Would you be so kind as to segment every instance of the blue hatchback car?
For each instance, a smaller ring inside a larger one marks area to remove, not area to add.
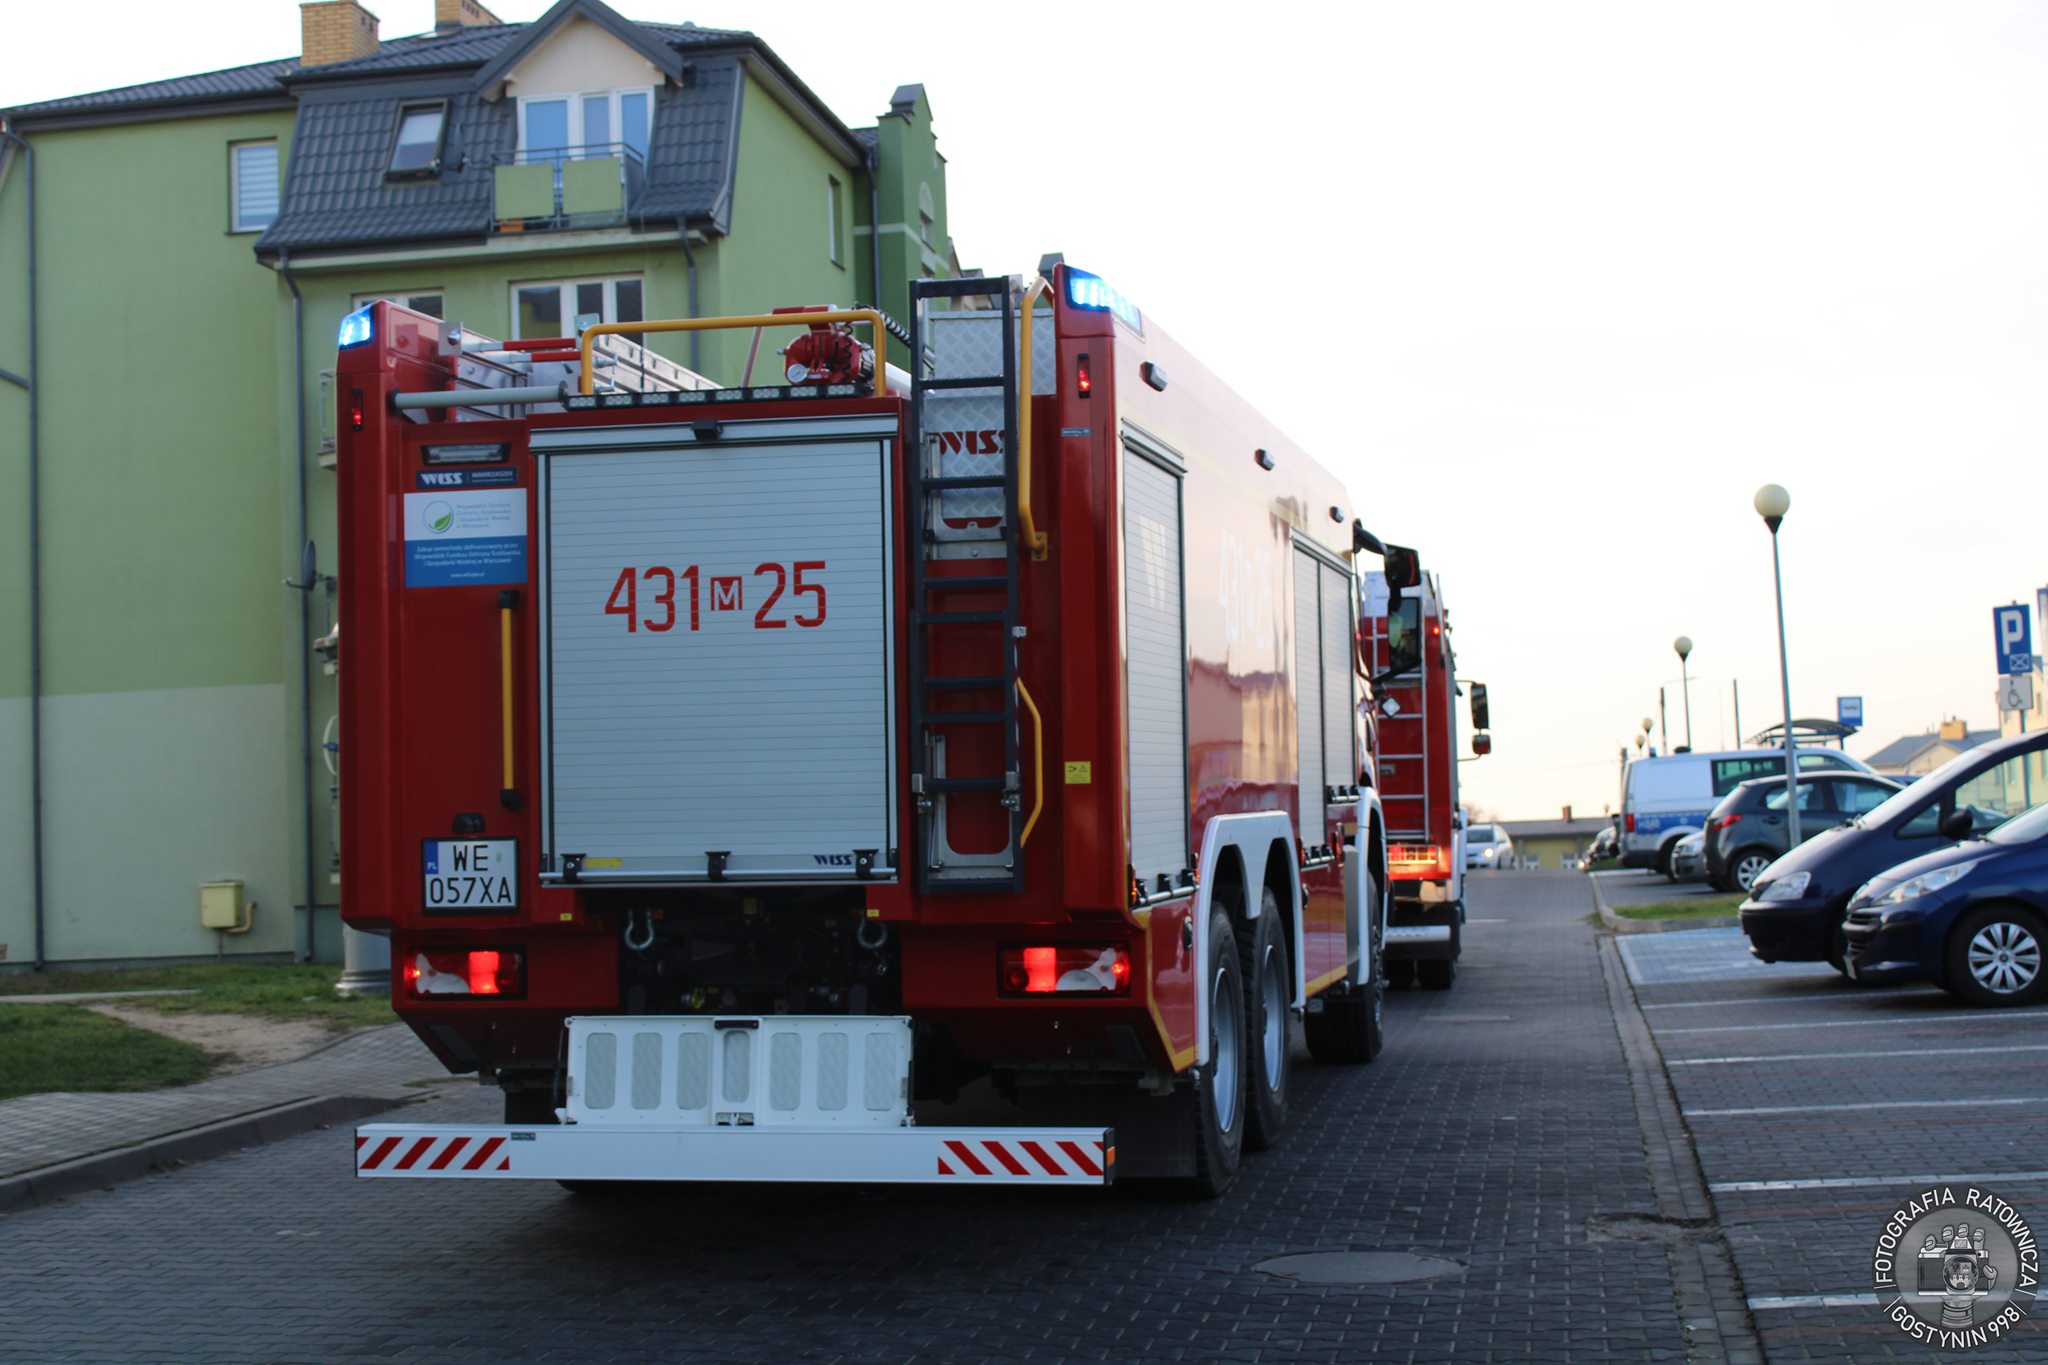
[[[1846,971],[1859,982],[1933,981],[1967,1002],[1982,1005],[2018,1005],[2038,1001],[2048,989],[2043,953],[2048,953],[2048,803],[2008,819],[1984,835],[1898,865],[1870,880],[1852,896],[1843,929]]]
[[[1888,798],[1875,809],[1810,838],[1778,858],[1755,877],[1738,915],[1754,956],[1766,962],[1824,960],[1846,972],[1842,945],[1847,904],[1854,890],[1902,862],[1948,847],[1968,835],[1985,833],[2030,803],[2029,784],[2048,794],[2048,730],[1991,740],[1967,751]]]

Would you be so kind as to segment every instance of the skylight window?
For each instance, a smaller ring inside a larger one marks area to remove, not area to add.
[[[446,105],[442,103],[404,106],[401,111],[387,173],[392,177],[418,177],[438,174],[446,119]]]

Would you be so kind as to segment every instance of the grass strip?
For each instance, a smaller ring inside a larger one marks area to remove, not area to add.
[[[213,1058],[200,1046],[127,1025],[76,1005],[0,1006],[0,1099],[50,1092],[98,1092],[144,1090],[193,1083],[206,1077]]]
[[[168,989],[195,991],[190,995],[137,998],[120,1002],[125,1006],[165,1013],[223,1013],[322,1023],[335,1030],[388,1023],[394,1020],[387,996],[341,997],[334,990],[341,968],[329,965],[268,963],[200,963],[138,968],[64,970],[0,975],[0,999],[31,994]]]
[[[1610,907],[1618,917],[1634,920],[1684,920],[1734,917],[1744,898],[1742,892],[1677,901]]]

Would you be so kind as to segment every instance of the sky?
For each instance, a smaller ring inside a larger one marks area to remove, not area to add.
[[[1746,733],[1782,718],[1769,535],[1750,500],[1769,481],[1792,493],[1781,537],[1792,712],[1833,717],[1837,695],[1863,696],[1867,729],[1848,743],[1856,755],[1959,714],[1977,728],[1995,724],[1990,609],[2048,584],[2040,542],[2048,344],[2048,4],[1711,0],[1653,5],[1579,0],[1165,6],[1040,0],[1030,6],[875,8],[801,0],[621,0],[628,17],[755,30],[851,125],[871,123],[899,83],[924,83],[949,167],[950,227],[966,265],[1027,275],[1048,250],[1104,276],[1348,484],[1365,524],[1440,575],[1464,676],[1489,684],[1494,752],[1462,767],[1469,800],[1507,819],[1596,814],[1616,802],[1619,753],[1667,694],[1668,744],[1686,742],[1675,636],[1692,638],[1691,740],[1698,749],[1734,744],[1733,684]],[[24,8],[0,45],[0,106],[295,54],[298,8],[287,0],[185,6],[101,0],[87,36],[61,7]],[[431,0],[369,0],[387,37],[431,28]],[[501,18],[536,18],[540,0],[504,0]]]

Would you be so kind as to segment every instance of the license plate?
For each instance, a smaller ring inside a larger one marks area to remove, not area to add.
[[[431,840],[423,843],[423,904],[427,911],[516,909],[517,905],[517,839],[461,841]]]

